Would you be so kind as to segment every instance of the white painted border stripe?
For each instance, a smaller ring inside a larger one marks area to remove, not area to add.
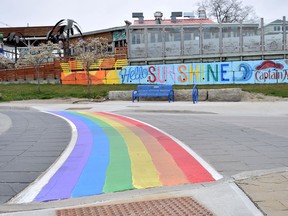
[[[223,176],[217,172],[214,168],[203,159],[195,152],[189,147],[181,141],[174,137],[170,135],[163,132],[164,133],[168,136],[169,136],[176,142],[191,155],[209,172],[216,181],[219,180],[223,178]]]
[[[54,115],[63,119],[68,122],[68,123],[71,127],[72,131],[72,134],[70,142],[66,148],[60,156],[49,168],[32,183],[26,188],[16,196],[7,203],[11,204],[15,204],[26,203],[32,202],[42,189],[49,181],[58,170],[64,163],[67,159],[73,150],[76,144],[78,138],[78,134],[76,126],[69,120],[59,115],[53,113],[42,111],[42,112]]]
[[[141,123],[153,128],[156,130],[157,130],[169,137],[177,143],[184,149],[200,163],[212,176],[216,181],[221,179],[224,177],[216,171],[213,167],[204,160],[196,153],[189,147],[181,141],[169,134],[165,132],[158,128],[154,127],[154,126],[139,120],[130,117],[124,116],[127,118],[136,121],[141,122]],[[125,115],[120,115],[113,113],[112,114],[114,115],[119,116],[123,116]],[[108,111],[107,113],[109,113]]]

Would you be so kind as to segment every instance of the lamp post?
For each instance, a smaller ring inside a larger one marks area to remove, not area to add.
[[[17,53],[18,44],[20,44],[20,42],[24,43],[25,39],[24,35],[21,33],[20,33],[13,32],[9,33],[7,37],[7,41],[13,44],[15,49],[15,62],[17,62],[18,58],[18,51]]]

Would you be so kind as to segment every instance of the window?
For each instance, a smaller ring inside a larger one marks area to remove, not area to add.
[[[181,35],[180,28],[166,28],[165,31],[165,41],[181,41]]]
[[[143,30],[136,30],[131,33],[132,39],[132,44],[140,44],[144,43],[144,37]]]
[[[179,32],[180,33],[175,33],[174,36],[174,41],[181,41],[181,33]]]
[[[156,37],[155,33],[151,33],[150,36],[150,41],[151,43],[155,43],[156,41]]]
[[[185,41],[194,40],[199,40],[200,36],[200,28],[198,27],[186,27],[188,28],[183,28],[184,32],[184,39]]]
[[[148,29],[148,43],[158,43],[162,42],[162,29],[157,28],[155,29]]]
[[[191,32],[184,32],[184,40],[192,40],[192,37]]]

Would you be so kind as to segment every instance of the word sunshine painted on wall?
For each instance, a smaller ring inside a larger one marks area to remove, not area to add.
[[[90,71],[91,84],[167,84],[171,85],[175,84],[180,85],[203,84],[242,84],[265,83],[288,83],[288,60],[267,60],[265,61],[247,61],[204,63],[171,64],[159,65],[131,66],[124,66],[120,69],[117,68],[113,69],[105,70],[94,69]],[[65,71],[64,67],[61,77],[62,84],[87,84],[87,75],[86,71]]]
[[[277,61],[260,61],[238,62],[201,63],[183,64],[150,65],[144,66],[129,66],[122,69],[119,73],[120,83],[127,84],[175,84],[179,85],[200,84],[211,84],[254,83],[259,83],[263,82],[268,83],[286,83],[288,80],[288,72],[287,62],[283,60],[279,60]]]

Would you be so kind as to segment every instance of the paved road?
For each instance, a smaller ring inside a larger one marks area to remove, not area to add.
[[[192,149],[224,176],[231,176],[246,171],[266,169],[270,169],[288,166],[288,152],[287,143],[288,135],[287,131],[288,125],[288,116],[276,116],[267,114],[265,118],[257,116],[247,116],[221,115],[211,112],[179,112],[173,113],[154,110],[148,112],[143,110],[135,112],[128,111],[120,111],[117,113],[124,115],[149,123],[165,131],[182,141]]]
[[[161,129],[187,144],[188,145],[219,172],[226,177],[249,171],[259,172],[276,168],[287,167],[288,163],[287,155],[288,151],[287,141],[288,111],[288,103],[277,102],[272,103],[202,103],[194,105],[191,103],[177,102],[171,104],[159,102],[143,102],[134,104],[126,102],[106,102],[108,103],[86,104],[29,104],[13,103],[14,107],[32,106],[41,110],[56,110],[75,109],[91,111],[107,111],[135,118],[141,120]],[[182,193],[189,191],[192,195],[214,211],[218,215],[255,215],[255,209],[249,214],[250,209],[243,209],[248,203],[242,203],[243,199],[242,195],[239,196],[239,191],[235,194],[235,185],[228,180],[202,189],[191,190],[191,185],[184,189]],[[282,203],[281,215],[285,215],[287,211],[287,196],[278,198],[279,193],[274,193],[275,197],[271,200],[271,191],[275,187],[287,190],[287,178],[281,188],[278,180],[279,176],[276,172],[277,175],[272,174],[268,177],[271,181],[271,186],[266,193],[262,192],[260,200],[254,200],[260,207],[264,200],[268,200],[267,205],[271,211],[271,215],[275,214],[275,209]],[[49,208],[63,207],[64,202],[50,203]],[[112,199],[112,197],[103,195],[96,198],[91,198],[96,202],[100,200]],[[9,210],[10,206],[5,205],[1,206],[4,212]],[[0,110],[1,113],[8,116],[6,112],[19,112],[17,111],[6,111]],[[13,137],[11,128],[7,134]],[[258,182],[262,182],[262,178],[255,178]],[[3,133],[0,137],[0,144],[3,136],[7,133]],[[255,192],[256,189],[251,191],[250,198]],[[130,196],[129,192],[122,195],[125,196]],[[3,107],[12,105],[5,103]],[[66,125],[63,121],[58,119],[62,124]],[[13,123],[14,113],[11,118]],[[178,196],[179,190],[175,190]],[[51,216],[54,210],[50,210]],[[114,193],[113,198],[118,196]],[[254,181],[250,184],[256,185]],[[122,196],[118,199],[123,200]],[[1,130],[7,130],[7,127]],[[44,113],[40,115],[48,115]],[[19,206],[12,206],[16,208]]]
[[[70,126],[65,121],[58,117],[41,112],[29,110],[7,110],[1,109],[0,114],[1,119],[0,130],[0,204],[6,202],[20,192],[45,171],[59,156],[70,140],[71,132]]]

